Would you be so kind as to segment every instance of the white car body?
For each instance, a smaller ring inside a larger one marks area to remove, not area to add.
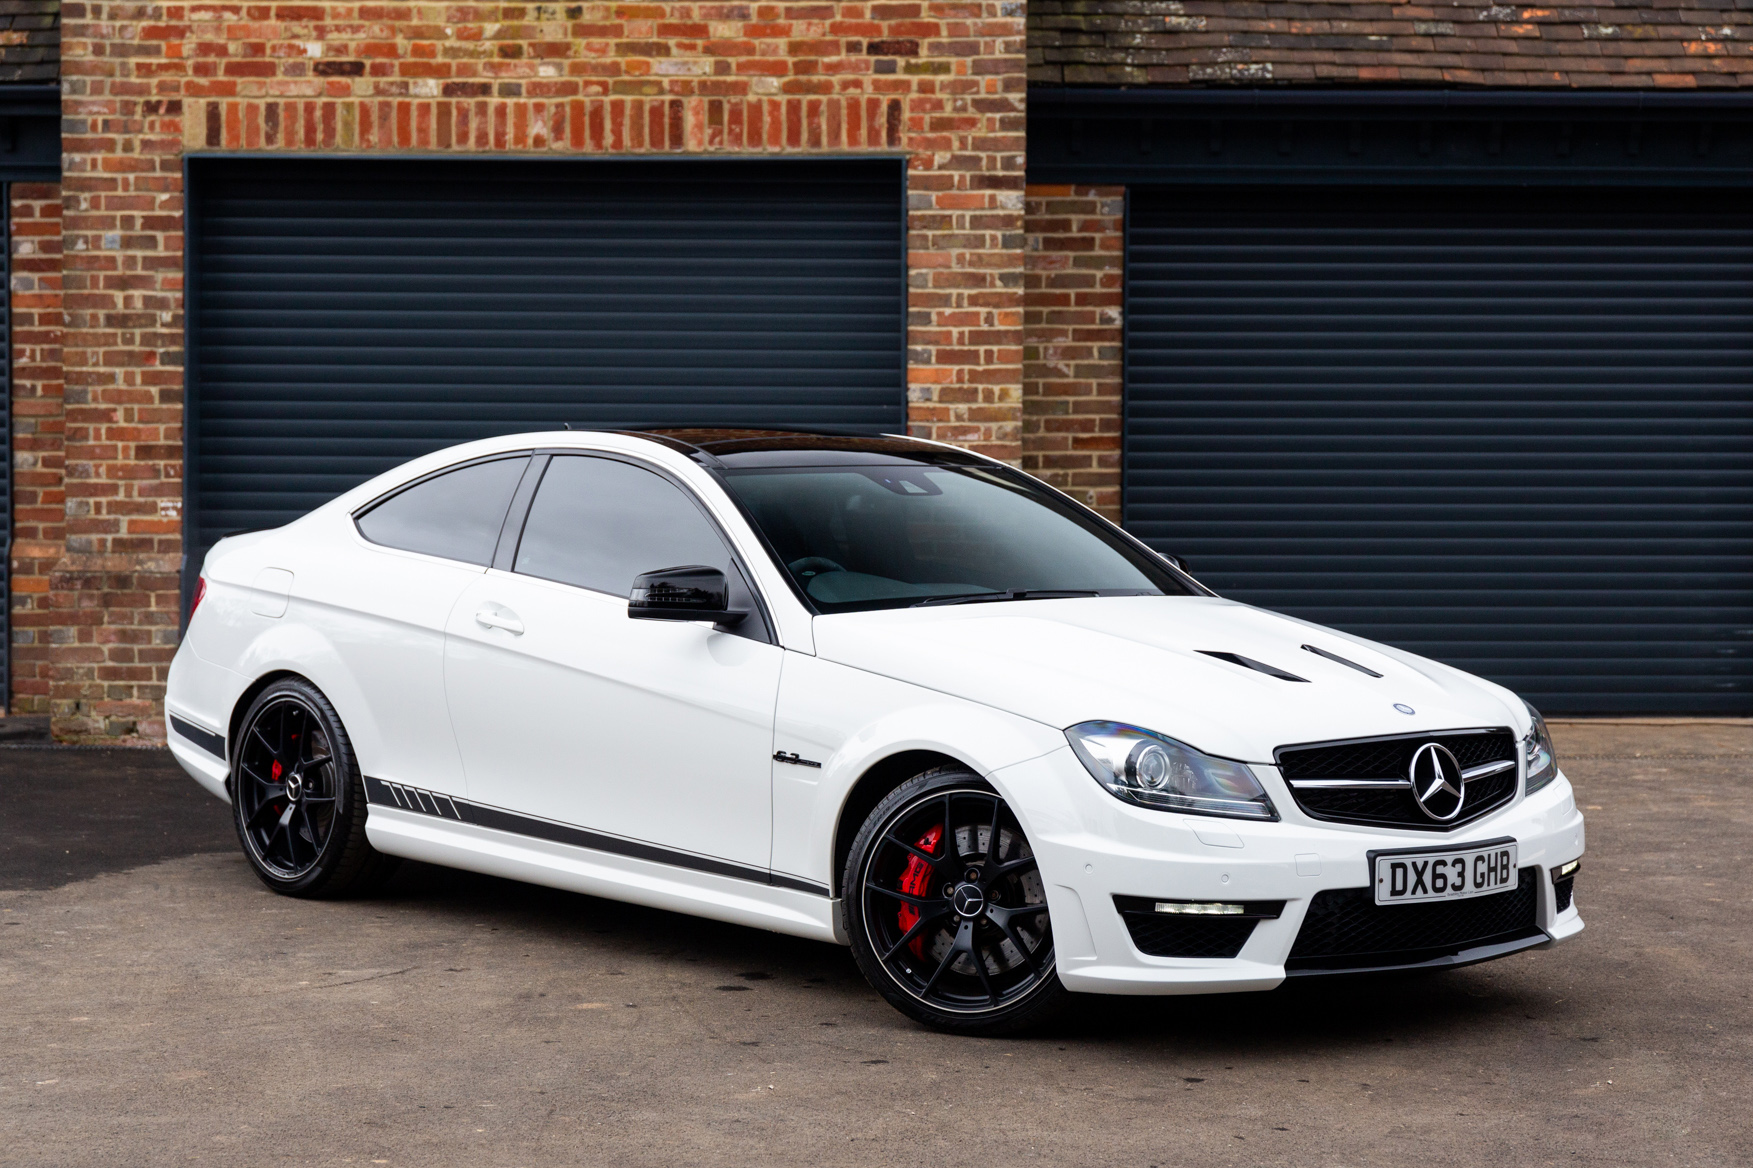
[[[883,762],[914,751],[956,760],[983,777],[1013,808],[1040,860],[1061,982],[1070,990],[1130,994],[1263,990],[1278,985],[1312,897],[1324,890],[1369,887],[1371,852],[1513,839],[1523,868],[1538,868],[1538,938],[1511,948],[1553,944],[1583,929],[1574,904],[1560,912],[1549,871],[1583,854],[1584,821],[1563,775],[1530,797],[1519,782],[1505,806],[1450,833],[1336,823],[1305,814],[1274,760],[1282,745],[1507,726],[1520,744],[1532,725],[1525,703],[1506,689],[1414,655],[1214,596],[1115,596],[813,615],[720,483],[684,449],[631,434],[562,432],[502,437],[434,453],[360,486],[284,528],[222,540],[203,566],[206,593],[172,664],[166,701],[171,749],[182,766],[216,796],[227,798],[228,756],[240,711],[263,678],[296,673],[324,692],[343,720],[370,791],[367,836],[379,852],[844,944],[839,896],[849,794]],[[627,620],[625,598],[368,543],[351,515],[398,484],[475,457],[531,449],[611,452],[660,469],[695,493],[736,547],[769,614],[775,645],[733,636],[702,623]],[[1097,783],[1069,747],[1065,729],[1094,719],[1131,723],[1252,768],[1278,811],[1276,822],[1172,813],[1122,802]],[[1152,957],[1133,943],[1113,897],[1284,902],[1232,958]],[[1292,684],[1200,653],[1214,649],[1291,667],[1310,684]],[[1381,677],[1301,651],[1312,638]]]

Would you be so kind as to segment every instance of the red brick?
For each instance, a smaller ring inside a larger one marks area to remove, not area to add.
[[[1122,396],[1120,290],[1123,189],[1047,185],[1027,187],[1025,225],[1027,240],[1025,279],[1022,466],[1114,519],[1118,520],[1119,464],[1110,454],[1118,445]]]

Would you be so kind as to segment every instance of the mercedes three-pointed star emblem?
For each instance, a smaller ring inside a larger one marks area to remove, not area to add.
[[[1459,815],[1465,800],[1465,779],[1458,761],[1448,748],[1436,742],[1428,742],[1421,746],[1413,756],[1409,770],[1413,796],[1422,811],[1431,819],[1440,822],[1452,821]]]

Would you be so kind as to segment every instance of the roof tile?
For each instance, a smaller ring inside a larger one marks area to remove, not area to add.
[[[1753,86],[1753,0],[1642,0],[1556,7],[1455,0],[1432,3],[1325,3],[1307,0],[1030,0],[1027,18],[1031,84],[1039,86],[1281,83],[1285,82],[1559,86]]]

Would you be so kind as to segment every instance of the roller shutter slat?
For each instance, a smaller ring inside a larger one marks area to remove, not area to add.
[[[905,428],[902,170],[895,160],[409,161],[295,159],[192,162],[191,463],[188,469],[193,559],[226,531],[282,524],[374,474],[441,446],[518,430],[661,424],[828,426],[878,432]]]
[[[1699,190],[1135,189],[1129,206],[1125,514],[1128,526],[1155,546],[1188,557],[1201,577],[1224,594],[1421,652],[1507,684],[1554,713],[1750,713],[1753,709],[1753,222],[1742,195]]]

